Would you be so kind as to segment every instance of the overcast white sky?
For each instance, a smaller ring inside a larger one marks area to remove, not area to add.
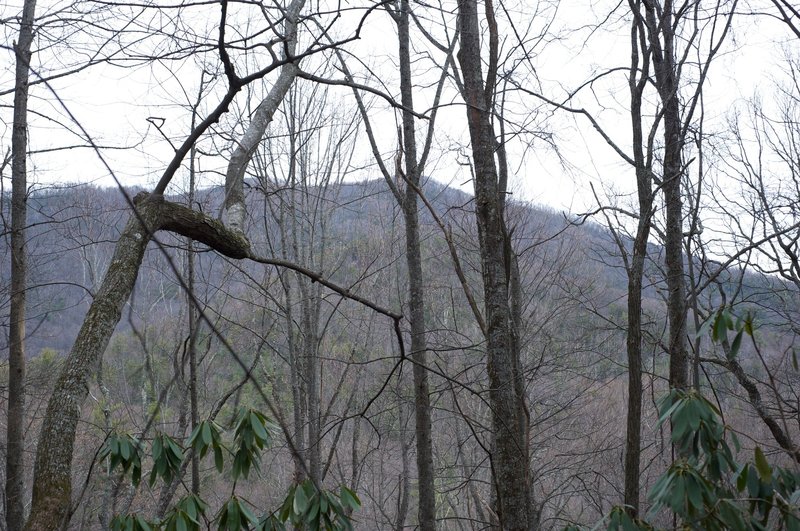
[[[126,185],[153,186],[173,152],[147,118],[164,117],[164,130],[176,140],[186,134],[190,117],[185,104],[196,95],[200,60],[187,59],[125,69],[100,65],[51,83],[54,90],[99,145],[131,148],[127,150],[102,150],[118,178]],[[514,103],[515,120],[523,120],[521,108],[540,109],[535,124],[554,134],[564,165],[546,144],[527,135],[512,143],[510,163],[517,197],[563,209],[582,212],[592,201],[589,184],[630,193],[633,183],[630,170],[582,117],[556,112],[543,121],[547,111],[530,97]],[[604,27],[590,33],[590,28],[608,15],[609,2],[564,2],[557,10],[548,4],[538,4],[540,11],[531,23],[534,34],[553,18],[549,34],[560,38],[530,46],[537,53],[527,68],[534,67],[544,93],[555,101],[599,70],[625,66],[629,59],[629,31],[627,23],[612,15]],[[706,85],[707,130],[721,126],[733,108],[758,91],[769,93],[772,80],[781,77],[784,58],[779,42],[793,43],[785,29],[773,20],[741,16]],[[461,186],[470,179],[465,167],[458,165],[457,149],[467,142],[464,111],[452,89],[444,99],[456,103],[444,108],[440,116],[435,155],[426,172],[439,180]],[[89,149],[75,149],[32,156],[32,179],[39,183],[90,182],[111,187],[115,182]],[[630,139],[625,72],[619,72],[596,84],[593,91],[585,90],[571,103],[591,110],[609,134],[625,147]],[[30,144],[33,151],[84,143],[49,89],[40,84],[31,89],[30,111],[43,115],[31,117]],[[395,57],[395,30],[384,13],[373,13],[360,42],[347,46],[352,54],[365,60],[397,96]],[[396,142],[393,114],[382,101],[373,98],[373,119],[388,157]],[[2,24],[6,43],[0,76],[0,91],[13,88],[13,63],[9,46],[15,38],[16,25]],[[42,51],[36,64],[44,70],[62,63],[81,62],[83,55],[71,55],[69,44]],[[225,159],[208,155],[199,160],[206,184],[221,183]],[[212,38],[219,7],[211,5],[187,17]],[[10,148],[11,93],[1,97],[2,151]],[[506,3],[519,32],[534,11],[525,2],[516,6]],[[16,17],[22,8],[19,0],[2,3],[1,20]],[[420,58],[416,73],[420,86],[433,78],[430,65]],[[334,99],[355,109],[350,90],[334,87]],[[421,111],[431,102],[431,90],[420,88],[415,103]],[[210,153],[230,145],[230,140],[217,137],[216,146],[207,141],[202,144]],[[356,162],[367,164],[371,156],[365,136]],[[347,15],[338,24],[340,36],[352,29],[355,18]],[[236,116],[234,112],[224,119],[218,130],[230,133]],[[248,106],[244,91],[232,107],[232,112]],[[38,12],[43,15],[58,5],[39,1]],[[200,109],[206,112],[218,99],[211,94]],[[516,44],[510,31],[502,45],[504,50]],[[72,35],[90,50],[94,44],[81,35]],[[312,59],[303,64],[306,69],[321,69]],[[428,49],[418,32],[418,50]],[[359,175],[380,176],[376,169]],[[50,30],[50,34],[65,33],[62,28]],[[205,59],[215,65],[213,52]],[[364,72],[354,61],[350,68]],[[259,93],[266,84],[253,87]]]

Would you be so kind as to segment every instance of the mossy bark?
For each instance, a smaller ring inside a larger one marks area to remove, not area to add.
[[[71,486],[72,460],[77,428],[82,406],[88,392],[89,381],[95,374],[102,356],[120,319],[122,310],[132,292],[145,251],[154,234],[159,230],[167,230],[195,239],[232,258],[240,259],[249,256],[249,243],[241,233],[228,230],[219,222],[184,206],[166,201],[162,196],[140,193],[134,200],[136,210],[126,225],[118,241],[108,270],[61,371],[46,410],[35,461],[32,511],[25,529],[33,531],[58,529],[69,517],[72,492]]]

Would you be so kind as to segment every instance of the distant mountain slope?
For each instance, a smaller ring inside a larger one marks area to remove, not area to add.
[[[30,199],[30,291],[28,337],[28,353],[35,354],[47,347],[63,352],[69,349],[91,299],[91,293],[97,289],[110,259],[116,241],[129,212],[126,202],[119,190],[78,186],[36,193]],[[335,279],[346,284],[354,281],[361,269],[382,267],[389,253],[370,253],[369,249],[393,248],[396,254],[402,241],[402,218],[392,195],[383,181],[374,180],[297,191],[276,187],[264,193],[255,182],[249,183],[250,220],[249,235],[260,254],[281,253],[279,219],[291,212],[302,218],[301,227],[312,240],[325,223],[325,238],[313,243],[336,247],[335,259],[322,268]],[[605,229],[590,222],[580,226],[569,226],[565,216],[549,209],[527,204],[512,204],[509,213],[519,249],[541,254],[543,261],[560,246],[570,248],[571,260],[593,264],[592,280],[604,299],[597,307],[616,302],[622,306],[626,283],[625,276],[612,239]],[[424,186],[426,196],[459,244],[465,246],[464,261],[477,268],[474,220],[470,195],[429,179]],[[136,297],[137,304],[159,311],[158,300],[176,300],[181,296],[174,275],[160,251],[152,245],[140,273]],[[426,258],[442,264],[437,270],[442,275],[454,276],[441,231],[424,205],[420,203]],[[200,269],[209,273],[203,280],[209,287],[225,282],[220,268],[213,265],[222,260],[213,253],[202,253]],[[210,213],[217,212],[223,192],[219,187],[199,191],[197,208]],[[7,324],[9,252],[7,242],[2,249],[2,323]],[[159,234],[172,255],[182,242],[173,236]],[[173,260],[180,271],[182,262],[179,256]],[[657,298],[657,293],[652,289],[649,296]],[[130,326],[123,317],[122,328]]]

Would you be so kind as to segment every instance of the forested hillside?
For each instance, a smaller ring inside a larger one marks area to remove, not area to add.
[[[69,350],[112,256],[113,246],[124,226],[128,209],[124,194],[131,198],[140,191],[77,185],[34,192],[30,199],[31,276],[30,303],[32,326],[36,331],[27,341],[29,356],[48,348],[64,354]],[[340,183],[324,188],[312,188],[304,192],[311,212],[299,212],[302,226],[316,234],[316,250],[325,256],[326,267],[310,267],[344,286],[352,286],[356,292],[375,282],[367,278],[385,271],[389,277],[403,274],[397,264],[401,257],[398,240],[402,225],[388,188],[381,180],[358,183]],[[567,245],[579,254],[569,260],[574,264],[593,262],[599,274],[585,274],[576,269],[564,269],[575,287],[593,276],[607,294],[609,303],[624,290],[624,278],[615,259],[608,234],[593,223],[579,226],[564,214],[535,206],[519,205],[517,213],[520,237],[530,246],[545,246],[554,257],[569,254],[558,249]],[[120,325],[128,334],[133,323],[168,321],[176,317],[168,311],[186,304],[176,273],[185,269],[184,258],[178,250],[186,247],[183,241],[164,239],[164,249],[150,248],[140,273],[132,308]],[[254,244],[262,248],[265,255],[288,257],[294,251],[280,237],[289,202],[295,200],[294,193],[277,186],[261,198],[254,194],[249,209],[261,217],[247,229]],[[462,243],[475,236],[469,215],[471,196],[431,181],[424,189],[437,215],[456,225]],[[456,274],[444,266],[450,260],[444,237],[428,211],[424,213],[426,259],[433,271],[445,271],[441,282],[455,292],[460,291]],[[223,258],[204,251],[197,256],[205,292],[228,282]],[[223,190],[212,188],[198,191],[197,201],[205,211],[216,212],[220,206]],[[243,281],[231,283],[229,297],[247,297],[254,287]],[[9,272],[6,266],[3,277],[7,284]],[[399,310],[401,302],[388,298]],[[402,286],[395,281],[395,294]],[[176,202],[186,199],[172,196]]]
[[[3,6],[0,18],[8,67],[0,69],[0,456],[3,460],[0,531],[101,530],[454,530],[623,529],[800,530],[800,368],[797,360],[800,308],[800,13],[788,0],[575,2],[464,0],[428,3],[406,0],[324,3],[303,0],[146,2],[23,0]]]
[[[388,528],[405,517],[393,503],[406,497],[413,504],[411,385],[407,368],[399,367],[399,351],[390,320],[292,272],[256,264],[244,266],[200,247],[196,251],[194,292],[205,317],[197,328],[199,412],[224,426],[231,425],[240,407],[265,408],[254,385],[268,396],[275,420],[291,425],[293,393],[307,393],[307,340],[319,365],[320,443],[326,482],[359,486],[364,505],[355,518],[366,528]],[[616,423],[624,414],[624,270],[610,233],[593,222],[583,224],[560,213],[530,205],[510,203],[512,221],[525,294],[522,366],[528,383],[539,504],[547,528],[572,520],[589,522],[600,518],[619,496],[620,468],[624,438]],[[140,433],[146,441],[160,431],[179,438],[188,432],[187,299],[180,282],[186,270],[186,240],[167,236],[147,250],[131,300],[125,307],[87,401],[77,445],[95,450],[78,457],[75,474],[84,481],[91,474],[90,488],[107,494],[81,501],[80,523],[90,527],[116,513],[164,514],[180,487],[176,484],[154,491],[135,489],[120,477],[90,471],[109,432]],[[470,196],[429,180],[423,190],[438,219],[448,221],[445,234],[429,212],[423,212],[421,228],[426,286],[434,431],[433,444],[440,468],[443,512],[455,518],[479,518],[489,499],[483,486],[490,474],[480,445],[488,422],[480,334],[451,261],[444,235],[456,242],[471,287],[478,274]],[[404,268],[397,209],[384,182],[340,183],[297,190],[266,182],[252,183],[250,239],[261,254],[295,262],[380,305],[403,312]],[[43,403],[109,263],[128,210],[120,190],[73,186],[31,195],[29,375],[32,411],[28,433],[35,434]],[[291,449],[278,442],[265,454],[263,468],[239,488],[256,507],[276,507],[303,468],[292,464]],[[746,290],[762,323],[768,314],[757,303],[767,300],[772,307],[780,283],[752,275],[741,286],[725,282],[722,291]],[[207,503],[221,503],[230,488],[209,462],[202,463],[201,478]],[[729,373],[711,368],[709,376],[724,403],[740,404],[742,393]],[[663,294],[651,287],[644,301],[653,338],[664,328]],[[645,485],[658,476],[669,460],[659,456],[664,434],[645,433],[654,460],[645,475]],[[743,403],[730,419],[751,437],[769,439]],[[221,203],[221,189],[204,189],[197,192],[198,208],[213,213]],[[656,375],[666,361],[653,342],[644,365]],[[760,342],[791,342],[782,329],[759,330]],[[763,374],[749,347],[743,361],[757,375]],[[653,397],[667,388],[656,377],[647,384]]]

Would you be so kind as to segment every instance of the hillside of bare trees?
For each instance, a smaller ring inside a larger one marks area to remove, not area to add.
[[[151,530],[544,529],[800,529],[800,370],[796,356],[800,317],[800,11],[786,0],[576,2],[392,1],[334,4],[287,1],[134,2],[24,0],[3,7],[0,21],[8,67],[0,70],[0,218],[3,224],[0,270],[0,455],[3,459],[0,531],[75,529]]]

